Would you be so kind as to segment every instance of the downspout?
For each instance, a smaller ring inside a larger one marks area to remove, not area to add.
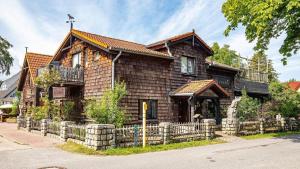
[[[111,88],[113,89],[114,88],[115,74],[115,63],[121,55],[122,54],[122,50],[121,52],[120,50],[116,57],[112,60],[112,68],[111,83]]]
[[[170,49],[168,45],[168,41],[165,42],[165,46],[167,49],[167,51],[170,57],[172,57],[172,55],[170,51]]]

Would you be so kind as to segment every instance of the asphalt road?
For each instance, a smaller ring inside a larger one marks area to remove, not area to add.
[[[174,150],[162,152],[149,153],[125,156],[90,156],[74,154],[62,151],[54,147],[37,147],[13,142],[13,140],[8,140],[4,137],[0,137],[0,169],[35,169],[43,167],[56,166],[64,167],[70,169],[153,169],[179,169],[186,168],[190,169],[199,168],[212,169],[210,168],[233,169],[300,169],[300,135],[283,138],[251,140],[251,141],[238,139],[230,143],[182,149],[183,150]]]

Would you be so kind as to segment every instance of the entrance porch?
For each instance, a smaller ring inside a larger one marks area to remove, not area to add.
[[[220,103],[220,98],[225,98],[230,96],[216,81],[212,80],[201,80],[197,81],[192,81],[184,85],[173,92],[172,92],[171,96],[175,101],[178,106],[178,122],[194,122],[199,121],[202,119],[213,118],[216,120],[217,124],[221,124]]]

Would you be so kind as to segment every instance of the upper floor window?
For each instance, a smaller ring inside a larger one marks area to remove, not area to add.
[[[139,118],[141,121],[143,114],[143,102],[146,102],[147,104],[146,119],[148,120],[152,120],[157,119],[157,100],[147,99],[149,100],[139,100]]]
[[[1,86],[0,90],[3,91],[3,90],[7,90],[7,87],[5,83],[4,82]]]
[[[75,53],[77,54],[73,54],[72,61],[72,67],[74,68],[78,66],[80,66],[81,57],[81,53]]]
[[[193,74],[195,73],[195,58],[182,56],[181,59],[181,71],[182,73]]]
[[[84,53],[84,66],[88,66],[88,61],[89,63],[88,58],[88,50],[86,49]]]

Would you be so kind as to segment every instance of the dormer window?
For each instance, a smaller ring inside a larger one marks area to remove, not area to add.
[[[75,68],[79,66],[80,66],[81,57],[81,53],[75,53],[77,54],[73,54],[72,59],[72,67]]]
[[[195,58],[191,57],[182,56],[181,59],[181,72],[185,74],[195,74]]]

